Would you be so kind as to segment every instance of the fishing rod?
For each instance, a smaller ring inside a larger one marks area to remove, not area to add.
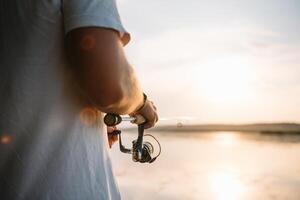
[[[143,116],[139,115],[132,117],[122,116],[115,114],[107,113],[104,118],[104,123],[108,126],[115,126],[125,121],[130,122],[137,125],[138,127],[138,136],[136,140],[132,141],[132,148],[126,148],[122,143],[121,130],[114,130],[112,134],[117,135],[118,135],[119,139],[119,145],[120,151],[124,153],[130,154],[132,155],[132,159],[134,162],[147,163],[151,163],[155,161],[157,157],[159,157],[161,153],[161,146],[158,140],[152,135],[148,134],[144,134],[144,124],[146,120]],[[149,142],[144,142],[144,136],[148,136],[153,138],[157,143],[159,147],[159,151],[157,155],[153,157],[154,151],[154,146]]]

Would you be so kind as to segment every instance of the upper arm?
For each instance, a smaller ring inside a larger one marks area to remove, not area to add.
[[[118,12],[115,0],[62,0],[63,4],[62,6],[63,10],[64,26],[64,30],[66,35],[71,31],[75,29],[86,27],[98,27],[111,29],[117,32],[121,40],[124,45],[128,43],[130,39],[130,35],[128,33],[124,28],[121,22]]]

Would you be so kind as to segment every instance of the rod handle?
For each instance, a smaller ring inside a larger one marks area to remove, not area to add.
[[[104,123],[108,126],[115,126],[119,124],[123,121],[122,117],[120,115],[108,113],[108,114],[105,115],[104,119]],[[133,117],[132,118],[131,123],[138,124],[138,125],[142,124],[146,122],[146,119],[141,115],[137,115]]]
[[[147,121],[146,120],[142,115],[136,115],[135,117],[134,115],[134,120],[131,121],[131,123],[138,124],[138,125],[143,124]]]

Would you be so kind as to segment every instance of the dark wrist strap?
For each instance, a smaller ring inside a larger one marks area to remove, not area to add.
[[[143,102],[142,106],[138,108],[135,112],[137,112],[141,110],[141,108],[142,110],[145,105],[148,98],[146,94],[144,92],[143,94]]]
[[[148,98],[146,94],[144,92],[143,95],[143,100],[144,104],[145,104]]]

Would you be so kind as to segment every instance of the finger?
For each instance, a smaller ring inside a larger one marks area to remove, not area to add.
[[[157,108],[154,104],[153,107],[154,109],[157,113]]]
[[[157,111],[157,107],[153,104],[153,109],[154,107],[155,111]]]
[[[116,135],[112,135],[111,139],[113,142],[118,141],[118,136]]]
[[[154,123],[148,123],[144,125],[145,130],[146,129],[149,129],[153,127],[154,127]]]
[[[157,113],[155,113],[155,123],[158,122],[159,118]]]
[[[148,129],[154,126],[155,124],[155,119],[154,119],[150,121],[147,121],[147,122],[144,126],[145,129]]]
[[[108,142],[109,144],[109,148],[113,147],[112,146],[112,141],[109,140]]]
[[[108,126],[107,128],[107,132],[110,133],[114,131],[115,129],[116,128],[112,126]]]
[[[118,137],[115,135],[109,135],[108,138],[108,140],[110,148],[111,148],[114,143],[118,140]]]
[[[148,129],[152,127],[151,126],[148,122],[147,124],[144,124],[144,129]]]
[[[150,102],[153,107],[155,107],[154,103],[155,102],[151,101]]]

